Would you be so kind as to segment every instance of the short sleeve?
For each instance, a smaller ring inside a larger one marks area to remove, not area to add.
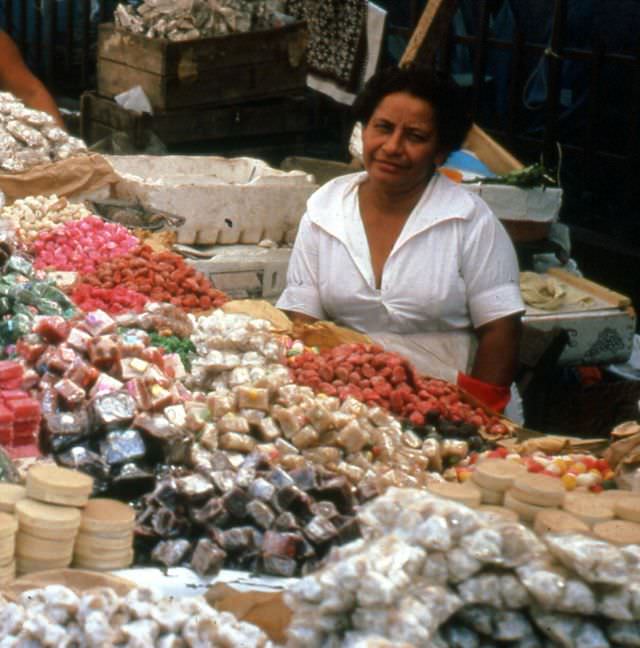
[[[304,314],[319,319],[326,319],[318,288],[319,267],[318,242],[319,233],[305,212],[300,223],[291,256],[287,273],[287,284],[285,289],[276,304],[278,308]]]
[[[477,328],[494,320],[524,312],[525,308],[520,292],[518,260],[512,243],[505,229],[483,200],[474,196],[476,207],[475,213],[465,233],[462,255],[462,272],[466,287],[470,315],[473,326]]]

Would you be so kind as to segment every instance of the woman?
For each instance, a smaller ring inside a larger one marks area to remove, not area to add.
[[[363,122],[363,153],[365,172],[339,177],[323,186],[310,198],[299,228],[287,276],[287,286],[277,305],[297,320],[329,319],[366,333],[386,345],[405,352],[420,370],[422,358],[435,355],[439,361],[448,350],[468,349],[472,332],[477,340],[477,350],[471,365],[459,357],[453,361],[459,384],[497,410],[506,406],[516,369],[523,303],[520,295],[518,267],[514,249],[502,225],[481,199],[435,171],[451,151],[460,147],[471,124],[456,88],[419,69],[392,69],[377,74],[368,83],[354,106],[356,117]],[[432,342],[443,340],[449,340],[434,351]]]

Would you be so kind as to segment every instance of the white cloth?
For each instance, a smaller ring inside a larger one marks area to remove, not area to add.
[[[377,68],[382,47],[387,12],[373,3],[367,2],[367,25],[366,36],[367,44],[366,61],[363,72],[362,79],[363,84],[374,74]],[[322,78],[310,72],[307,76],[306,82],[308,87],[329,96],[336,101],[343,104],[350,105],[355,101],[356,95],[343,89],[335,82],[329,79]]]
[[[380,291],[376,288],[366,235],[360,215],[357,186],[366,178],[366,172],[339,177],[326,184],[312,195],[300,224],[287,275],[287,287],[278,301],[278,307],[338,323],[369,334],[377,333],[422,334],[437,331],[469,331],[491,321],[524,311],[524,305],[520,296],[518,264],[514,249],[504,228],[482,200],[439,174],[434,176],[407,221],[384,266]]]

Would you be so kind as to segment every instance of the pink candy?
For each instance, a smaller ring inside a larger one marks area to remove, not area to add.
[[[80,220],[67,222],[49,231],[41,232],[33,243],[35,258],[34,265],[36,269],[52,268],[58,270],[70,271],[93,272],[102,261],[126,254],[140,243],[124,226],[105,222],[96,216],[90,216]]]

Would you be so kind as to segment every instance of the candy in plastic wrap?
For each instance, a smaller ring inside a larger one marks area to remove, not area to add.
[[[110,465],[127,463],[143,457],[146,453],[146,447],[143,439],[138,431],[134,429],[127,429],[125,430],[115,430],[108,433],[104,440],[100,442],[100,453],[103,459]]]
[[[76,445],[65,452],[58,454],[56,458],[59,464],[66,467],[81,471],[94,477],[94,486],[98,489],[105,486],[109,477],[109,465],[103,460],[101,456],[80,445]]]
[[[640,623],[636,622],[627,622],[615,621],[607,625],[607,635],[610,641],[616,645],[625,646],[636,647],[640,646]]]
[[[60,397],[61,397],[68,407],[72,408],[77,406],[83,402],[86,395],[84,389],[71,380],[65,378],[57,382],[54,386],[54,388]]]
[[[103,426],[108,429],[116,427],[121,427],[131,422],[136,414],[136,405],[134,400],[129,394],[120,391],[106,394],[96,397],[92,403],[92,412],[98,425]]]
[[[559,613],[546,613],[538,611],[532,611],[532,617],[539,630],[558,645],[567,648],[609,648],[610,645],[599,626],[578,616]]]
[[[5,130],[17,140],[32,148],[42,148],[46,146],[46,140],[37,129],[31,127],[17,120],[10,120],[5,123]]]
[[[600,540],[577,534],[562,534],[550,533],[545,535],[545,541],[551,552],[557,559],[588,582],[609,585],[627,585],[629,576],[625,559],[619,548]]]

